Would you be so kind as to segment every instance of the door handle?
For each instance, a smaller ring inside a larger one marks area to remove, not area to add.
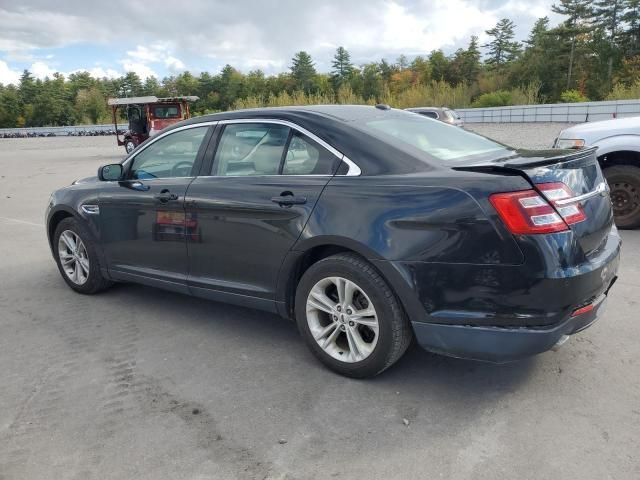
[[[147,191],[151,188],[139,181],[135,181],[128,184],[129,187],[135,190],[142,191]]]
[[[159,194],[154,197],[156,199],[163,203],[167,203],[166,202],[178,200],[178,195],[172,193],[167,189],[163,189]]]
[[[307,203],[307,197],[300,197],[288,194],[289,195],[282,195],[271,198],[271,201],[280,205],[280,206],[284,206],[289,207],[295,205],[301,205]]]

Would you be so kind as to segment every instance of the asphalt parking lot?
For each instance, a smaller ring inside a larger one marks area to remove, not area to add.
[[[623,232],[624,247],[619,280],[610,296],[605,317],[558,349],[525,361],[499,366],[445,358],[414,348],[394,367],[373,380],[357,381],[338,376],[321,367],[301,342],[294,325],[274,315],[206,301],[125,283],[94,297],[77,295],[61,279],[50,253],[43,226],[43,213],[50,192],[78,178],[94,174],[99,165],[119,160],[124,152],[110,136],[0,140],[0,479],[154,479],[406,479],[429,478],[460,479],[639,479],[640,467],[640,231]],[[500,140],[530,146],[548,146],[561,126],[482,126]]]

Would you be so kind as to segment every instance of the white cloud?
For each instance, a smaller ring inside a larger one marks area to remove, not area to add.
[[[560,19],[549,11],[554,0],[324,0],[320,2],[245,0],[195,0],[191,7],[180,11],[180,22],[168,13],[175,10],[174,0],[157,0],[150,9],[146,3],[117,0],[107,3],[94,3],[88,8],[85,0],[67,0],[53,4],[48,0],[24,0],[12,3],[0,0],[0,51],[6,61],[34,62],[39,59],[34,53],[43,48],[59,48],[74,44],[107,45],[112,52],[122,51],[119,70],[127,65],[148,76],[151,72],[174,73],[187,69],[215,70],[229,63],[243,70],[261,68],[270,73],[286,70],[294,53],[301,49],[311,53],[319,70],[328,71],[335,47],[342,45],[348,49],[354,62],[361,63],[385,58],[393,60],[401,53],[409,55],[427,54],[434,49],[443,48],[447,54],[467,44],[471,35],[478,35],[483,39],[485,31],[503,17],[511,18],[516,23],[519,40],[525,38],[537,16],[548,15],[555,24]],[[121,48],[123,41],[136,47]],[[84,67],[74,64],[68,68]]]
[[[149,77],[153,76],[158,77],[157,73],[150,67],[144,63],[139,62],[135,62],[128,60],[123,60],[122,63],[125,72],[134,72],[143,80]]]
[[[52,69],[45,63],[41,61],[35,61],[28,70],[33,74],[33,76],[40,79],[44,79],[47,77],[51,78],[58,70]]]
[[[88,70],[89,74],[93,77],[98,79],[105,78],[113,79],[122,76],[122,73],[114,69],[109,68],[105,69],[101,67],[97,66]]]
[[[171,45],[166,42],[157,42],[148,46],[144,45],[137,45],[135,49],[127,51],[127,56],[121,62],[124,67],[125,71],[133,71],[143,78],[150,76],[157,76],[152,66],[155,65],[163,65],[170,73],[177,73],[185,70],[186,66],[181,60],[173,55]]]
[[[21,75],[21,72],[11,69],[6,62],[0,60],[0,83],[5,85],[12,84],[17,85]]]
[[[172,56],[169,56],[165,58],[164,63],[168,70],[172,72],[181,71],[185,70],[186,66],[185,65],[182,61],[177,58]]]

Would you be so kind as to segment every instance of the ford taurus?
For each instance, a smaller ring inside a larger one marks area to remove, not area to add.
[[[296,321],[303,340],[324,364],[343,375],[365,377],[380,373],[400,358],[414,338],[424,349],[452,356],[496,362],[510,361],[543,352],[594,322],[601,313],[608,292],[616,278],[621,241],[614,224],[608,190],[593,150],[519,151],[464,130],[418,115],[382,106],[323,106],[246,110],[203,116],[176,124],[141,145],[121,162],[101,167],[97,176],[80,180],[52,194],[45,218],[51,250],[65,283],[78,293],[95,294],[115,282],[136,282],[209,299],[271,311]]]

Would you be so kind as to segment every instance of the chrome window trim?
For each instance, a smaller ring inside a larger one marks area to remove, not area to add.
[[[220,122],[216,121],[209,121],[205,122],[190,124],[175,128],[163,133],[153,137],[151,141],[142,148],[140,150],[136,149],[123,163],[133,162],[134,160],[139,154],[158,141],[163,138],[174,133],[185,130],[200,127],[208,127],[217,125]],[[182,177],[173,177],[176,178],[184,178]]]
[[[217,123],[221,125],[251,123],[261,123],[276,124],[286,126],[310,138],[348,165],[348,170],[346,174],[336,176],[357,176],[361,175],[361,169],[352,160],[316,135],[304,128],[294,123],[287,120],[264,118],[243,118],[241,119],[231,119],[221,120]],[[329,177],[334,176],[329,174],[305,175],[289,175],[284,174],[280,175],[249,175],[253,177],[261,176],[300,177],[308,176],[315,177]],[[223,177],[242,177],[240,176],[220,176]],[[217,177],[219,175],[209,175]]]

